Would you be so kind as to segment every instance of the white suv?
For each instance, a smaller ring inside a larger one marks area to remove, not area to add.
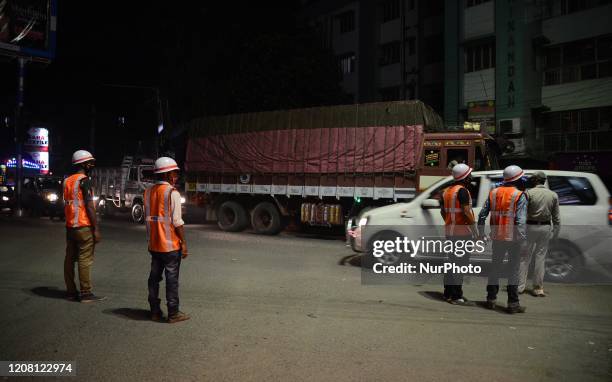
[[[559,197],[562,229],[558,239],[551,244],[546,261],[546,276],[551,281],[567,281],[574,280],[581,269],[594,267],[603,271],[612,263],[612,256],[606,259],[601,257],[609,253],[612,246],[612,211],[609,191],[598,176],[590,173],[544,170],[547,177],[546,186],[557,193]],[[361,237],[363,229],[367,226],[368,238],[386,234],[397,234],[387,230],[403,227],[426,227],[443,226],[444,222],[439,211],[442,192],[454,181],[450,176],[437,182],[408,203],[399,203],[370,210],[363,214],[356,227],[352,227],[352,246],[355,251],[362,252],[366,246]],[[478,215],[491,189],[502,181],[502,170],[472,172],[473,181],[471,190],[474,213]],[[489,257],[477,257],[473,261],[483,260],[490,261]],[[530,176],[535,170],[525,170],[526,176]],[[568,226],[583,226],[572,229]]]

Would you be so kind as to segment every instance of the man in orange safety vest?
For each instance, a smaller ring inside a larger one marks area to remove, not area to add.
[[[499,281],[504,259],[508,254],[508,282],[507,291],[508,295],[507,312],[511,314],[525,312],[525,307],[520,305],[518,289],[520,274],[520,257],[527,250],[526,232],[527,206],[528,202],[526,196],[520,189],[524,171],[518,166],[512,165],[505,168],[503,172],[503,184],[491,190],[479,215],[478,224],[482,232],[487,216],[491,213],[490,219],[492,246],[492,266],[488,276],[486,308],[494,309],[496,305],[496,299],[499,289]]]
[[[156,160],[154,169],[157,179],[156,184],[146,189],[144,194],[145,214],[148,242],[148,248],[151,255],[151,268],[148,283],[149,295],[148,299],[151,311],[151,319],[155,321],[163,321],[163,314],[160,307],[159,286],[164,270],[166,275],[166,297],[168,312],[168,322],[173,323],[188,320],[189,316],[179,310],[179,272],[181,260],[188,256],[181,211],[181,196],[174,186],[178,180],[179,167],[173,159],[168,157],[161,157]]]
[[[64,264],[64,278],[67,290],[67,298],[72,301],[79,301],[86,303],[104,300],[104,297],[94,295],[92,291],[91,270],[93,264],[95,244],[100,242],[101,238],[99,227],[97,223],[92,191],[88,173],[94,166],[95,160],[91,153],[85,150],[77,150],[72,157],[72,164],[77,168],[77,172],[64,180],[63,193],[66,228],[66,239],[67,243]],[[80,295],[74,281],[74,262],[78,262],[78,269],[80,288]]]

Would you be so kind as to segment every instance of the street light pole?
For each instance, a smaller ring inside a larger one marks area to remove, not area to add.
[[[23,217],[22,202],[22,158],[21,133],[23,121],[22,120],[24,101],[24,93],[25,71],[26,58],[22,57],[18,57],[19,72],[18,83],[17,104],[14,127],[15,137],[14,137],[16,149],[15,185],[16,197],[16,211],[15,215],[19,217]]]

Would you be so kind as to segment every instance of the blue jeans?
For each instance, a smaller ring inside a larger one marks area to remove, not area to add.
[[[159,298],[159,284],[163,279],[162,275],[165,270],[166,282],[166,297],[168,312],[169,316],[179,311],[179,298],[178,294],[179,284],[179,274],[181,259],[181,251],[174,251],[165,253],[155,252],[150,252],[151,256],[151,269],[148,281],[149,297],[148,296],[151,312],[159,312],[161,300]]]

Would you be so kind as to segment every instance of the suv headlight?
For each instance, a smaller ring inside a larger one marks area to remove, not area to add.
[[[46,195],[46,199],[51,202],[54,202],[58,200],[58,195],[55,193],[49,193]]]

